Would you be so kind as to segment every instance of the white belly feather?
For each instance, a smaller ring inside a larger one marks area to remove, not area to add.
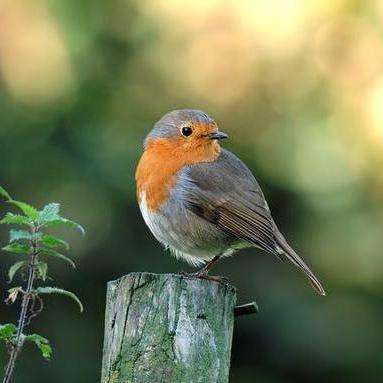
[[[145,193],[141,193],[141,199],[139,205],[141,212],[145,222],[154,236],[165,248],[170,250],[176,257],[183,259],[193,266],[199,266],[203,264],[215,255],[209,255],[201,254],[201,256],[197,255],[192,255],[184,252],[171,245],[169,242],[177,243],[180,239],[177,234],[170,229],[170,225],[167,224],[166,219],[159,214],[151,211],[148,207]],[[173,239],[173,241],[169,241],[169,239]]]

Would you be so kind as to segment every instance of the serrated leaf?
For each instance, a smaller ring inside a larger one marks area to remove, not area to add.
[[[12,243],[16,241],[23,240],[30,240],[31,238],[31,234],[29,231],[23,230],[11,229],[9,233],[9,242]]]
[[[10,200],[12,199],[8,192],[2,187],[0,185],[0,196],[4,197],[5,199]]]
[[[58,226],[61,225],[73,228],[79,230],[83,236],[85,235],[85,231],[83,227],[79,224],[71,220],[64,218],[60,217],[59,219],[48,222],[45,226],[48,227]]]
[[[69,244],[65,241],[51,235],[43,235],[42,240],[43,245],[46,246],[50,248],[54,248],[61,247],[66,250],[69,250]]]
[[[73,293],[69,291],[56,287],[38,287],[35,291],[39,294],[55,294],[64,295],[70,298],[75,301],[78,305],[80,309],[80,312],[83,312],[83,306],[79,298]]]
[[[14,324],[10,323],[6,323],[8,324],[3,324],[5,325],[0,324],[0,339],[2,339],[6,341],[9,341],[16,332],[17,331],[17,327]]]
[[[13,279],[16,273],[21,269],[29,263],[26,261],[20,261],[18,262],[17,262],[11,266],[8,272],[9,282],[9,283],[12,282]]]
[[[32,250],[31,246],[26,244],[14,243],[11,244],[1,248],[3,249],[2,250],[13,253],[18,254],[30,254],[30,253]]]
[[[69,264],[71,267],[76,268],[74,261],[73,261],[68,257],[49,248],[43,248],[40,250],[41,254],[46,255],[52,256],[62,260]]]
[[[12,243],[17,241],[34,240],[38,240],[42,238],[42,233],[40,232],[32,233],[25,230],[11,229],[9,233],[10,237],[9,242]]]
[[[42,211],[39,212],[39,215],[38,220],[39,224],[43,224],[56,220],[60,219],[59,213],[60,207],[61,206],[57,203],[50,203],[44,207]]]
[[[42,262],[40,261],[37,265],[37,267],[38,277],[44,281],[46,280],[48,269],[48,264],[46,262]]]
[[[38,218],[39,213],[37,209],[36,209],[32,206],[26,203],[20,201],[10,200],[8,202],[18,207],[25,215],[33,220],[37,220]]]
[[[37,334],[33,334],[25,336],[25,340],[28,341],[32,342],[39,348],[41,352],[43,357],[48,360],[50,360],[52,355],[52,348],[51,348],[49,340]]]
[[[8,212],[0,221],[0,224],[8,224],[23,225],[27,225],[29,226],[34,223],[33,222],[30,218],[22,215],[19,215],[11,213]]]

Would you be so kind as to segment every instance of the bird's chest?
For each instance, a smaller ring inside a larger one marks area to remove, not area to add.
[[[178,176],[184,167],[203,162],[212,162],[219,156],[220,148],[217,143],[210,143],[206,145],[195,146],[194,150],[186,150],[178,143],[172,144],[172,140],[156,140],[160,142],[152,142],[146,149],[143,154],[137,167],[136,173],[137,195],[140,203],[143,195],[145,195],[147,208],[155,212],[159,210],[166,204],[173,189],[178,181]]]
[[[168,199],[172,188],[177,183],[177,173],[181,165],[173,161],[165,161],[158,153],[154,153],[151,151],[146,151],[141,158],[136,171],[136,175],[137,195],[140,206],[145,205],[144,209],[148,211],[148,216],[150,212],[158,212]]]

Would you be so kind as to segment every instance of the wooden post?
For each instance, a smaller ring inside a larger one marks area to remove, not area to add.
[[[108,283],[102,375],[102,383],[224,383],[228,383],[236,295],[234,287],[206,280],[192,279],[178,275],[166,274],[132,273],[117,280]]]

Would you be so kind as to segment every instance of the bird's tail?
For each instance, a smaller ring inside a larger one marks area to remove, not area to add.
[[[326,293],[320,281],[319,280],[306,264],[291,247],[287,242],[283,235],[278,231],[275,235],[278,244],[283,251],[282,255],[292,262],[293,264],[304,272],[309,279],[310,282],[313,287],[320,295],[325,296]]]

